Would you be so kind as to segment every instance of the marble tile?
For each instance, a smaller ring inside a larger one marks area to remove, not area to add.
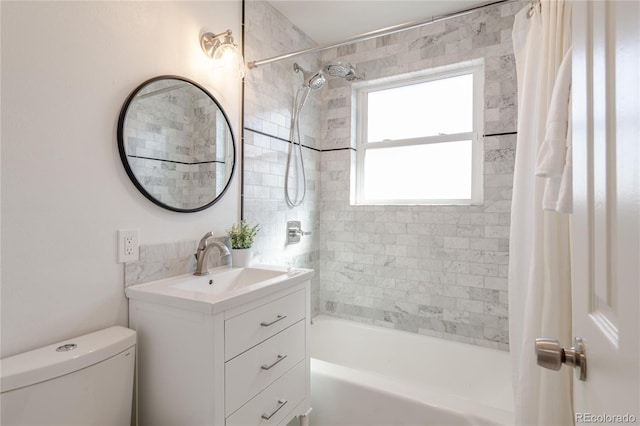
[[[194,272],[196,265],[195,254],[198,241],[188,241],[151,245],[141,245],[139,260],[135,262],[130,262],[125,264],[125,286],[134,285]],[[220,266],[228,263],[231,259],[221,257],[217,250],[214,250],[209,253],[208,264],[212,267]],[[223,242],[230,247],[228,239],[222,237],[217,239]]]
[[[257,261],[262,263],[288,265],[316,269],[311,285],[312,312],[317,313],[320,309],[319,303],[320,279],[319,229],[319,204],[320,154],[314,150],[319,144],[322,100],[316,90],[309,96],[300,118],[300,134],[304,147],[302,152],[305,167],[306,195],[302,206],[293,208],[287,205],[284,194],[284,184],[287,159],[290,143],[280,139],[290,140],[291,120],[293,100],[297,90],[302,82],[301,74],[293,72],[294,61],[309,71],[320,69],[319,57],[315,55],[307,55],[267,65],[247,73],[245,80],[245,111],[244,120],[247,128],[264,132],[267,136],[245,130],[244,135],[245,165],[244,209],[246,221],[262,224],[262,231],[254,246]],[[312,46],[314,42],[297,28],[266,1],[247,2],[245,53],[246,58],[263,58]],[[299,244],[286,246],[286,221],[300,220],[304,230],[312,232],[310,236],[304,236]],[[294,167],[289,183],[293,193],[298,188],[301,177]],[[336,138],[343,132],[340,122],[344,118],[336,117]],[[336,98],[332,108],[344,106],[343,98]],[[336,167],[339,172],[344,168]]]
[[[508,351],[508,330],[507,279],[509,220],[516,136],[510,135],[484,137],[484,204],[477,206],[354,206],[351,202],[353,151],[355,140],[352,136],[352,92],[349,82],[330,78],[322,90],[315,92],[305,108],[301,131],[309,146],[327,151],[304,150],[308,189],[307,198],[301,207],[289,208],[283,200],[284,170],[289,143],[245,131],[245,214],[250,221],[262,222],[265,228],[258,250],[261,261],[288,262],[313,267],[317,272],[312,285],[313,310],[344,318]],[[514,16],[525,1],[488,7],[470,15],[355,44],[331,49],[295,60],[307,69],[318,69],[322,64],[338,60],[352,63],[367,80],[482,58],[484,62],[484,134],[512,132],[516,130],[517,106],[515,67],[510,34]],[[245,125],[288,139],[292,100],[301,77],[291,71],[292,61],[283,61],[247,74]],[[267,57],[314,44],[265,1],[249,2],[247,9],[247,57]],[[314,232],[297,246],[284,245],[285,220],[299,220]]]

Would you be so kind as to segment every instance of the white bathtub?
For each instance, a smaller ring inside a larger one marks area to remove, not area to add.
[[[510,377],[510,360],[507,352],[338,319],[320,315],[314,318],[311,330],[311,425],[317,426],[466,425],[513,425],[513,408]]]

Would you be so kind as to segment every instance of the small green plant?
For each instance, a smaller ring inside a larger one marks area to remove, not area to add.
[[[237,224],[233,224],[230,230],[227,230],[227,234],[230,239],[231,243],[232,249],[246,249],[251,248],[252,245],[260,228],[259,223],[252,227],[244,220]]]

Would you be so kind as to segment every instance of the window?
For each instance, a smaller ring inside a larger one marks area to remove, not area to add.
[[[356,113],[356,138],[357,142],[355,200],[356,204],[478,204],[482,202],[482,64],[456,66],[393,78],[359,83],[354,86]]]

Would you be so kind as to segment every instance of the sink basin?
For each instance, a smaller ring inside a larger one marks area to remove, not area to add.
[[[223,267],[210,269],[208,275],[198,276],[187,274],[142,284],[129,286],[125,289],[125,293],[128,298],[168,305],[190,310],[211,313],[220,312],[230,308],[253,300],[257,300],[272,293],[298,284],[310,280],[314,273],[312,269],[299,269],[260,265],[249,268]]]
[[[284,271],[254,268],[234,268],[222,271],[203,276],[192,276],[192,278],[175,284],[170,285],[170,287],[184,290],[214,294],[218,294],[238,289],[249,286],[278,277],[288,273]]]

